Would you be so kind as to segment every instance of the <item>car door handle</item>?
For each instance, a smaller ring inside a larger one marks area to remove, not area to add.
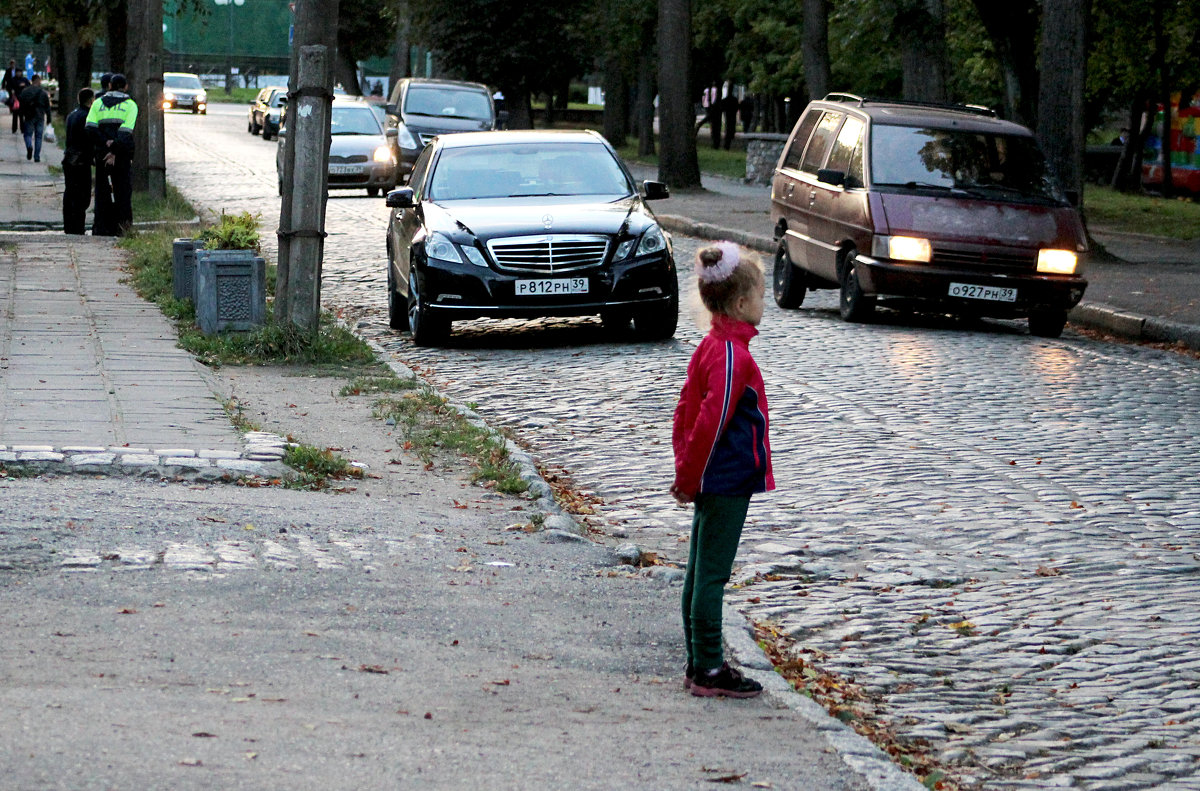
[[[815,203],[817,197],[817,193],[814,189],[811,193],[810,191],[809,200],[810,206]]]

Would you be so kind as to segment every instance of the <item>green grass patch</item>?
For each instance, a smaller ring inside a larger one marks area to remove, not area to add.
[[[207,94],[209,104],[244,104],[248,105],[254,101],[261,88],[254,88],[232,87],[232,93],[227,94],[223,85],[205,89]]]
[[[186,199],[175,187],[168,183],[164,200],[152,200],[148,193],[135,191],[131,196],[134,222],[186,222],[194,219],[197,215],[196,211]],[[182,235],[176,232],[176,236]]]
[[[472,480],[506,494],[518,494],[528,490],[528,483],[519,477],[518,468],[512,461],[503,441],[484,428],[472,424],[451,407],[427,385],[418,384],[416,388],[399,398],[382,399],[376,403],[374,413],[381,419],[393,421],[404,438],[403,447],[416,453],[427,465],[444,456],[463,458],[474,468]]]
[[[746,170],[746,151],[716,149],[702,145],[697,148],[697,153],[700,171],[705,174],[741,180],[745,178]],[[628,162],[654,166],[658,165],[658,155],[638,157],[636,143],[617,150],[618,154]]]
[[[316,490],[328,488],[330,481],[363,477],[362,469],[353,466],[343,457],[328,449],[322,449],[312,446],[300,444],[288,448],[283,459],[284,464],[297,471],[297,477],[284,483],[284,487],[307,490]]]
[[[1188,198],[1167,199],[1159,197],[1122,193],[1106,187],[1088,185],[1083,194],[1084,212],[1090,227],[1101,227],[1116,231],[1146,234],[1190,241],[1200,235],[1200,203]]]
[[[355,377],[338,392],[341,397],[364,395],[401,392],[418,388],[419,384],[415,378],[401,378],[395,375],[387,376],[365,375]]]

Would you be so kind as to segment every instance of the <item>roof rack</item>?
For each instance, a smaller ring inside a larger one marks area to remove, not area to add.
[[[992,109],[983,105],[917,101],[913,100],[895,99],[875,97],[862,97],[847,93],[830,93],[825,96],[824,100],[834,102],[854,102],[861,106],[868,104],[887,104],[918,107],[927,107],[965,112],[988,117],[997,117],[997,113]]]

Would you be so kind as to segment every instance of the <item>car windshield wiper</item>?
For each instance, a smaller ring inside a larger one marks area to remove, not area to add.
[[[570,193],[565,193],[546,192],[542,193],[516,193],[506,196],[512,198],[529,197],[561,197],[570,196]]]
[[[331,136],[356,135],[372,134],[371,133],[354,131],[353,131],[332,131]]]
[[[489,119],[472,116],[458,115],[434,114],[420,113],[414,112],[413,115],[418,115],[431,118],[441,118],[480,121],[486,121]]]

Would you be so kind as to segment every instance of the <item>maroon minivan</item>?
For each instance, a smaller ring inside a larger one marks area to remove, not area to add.
[[[1061,335],[1068,310],[1080,301],[1088,282],[1080,275],[1088,244],[1079,213],[1060,188],[1030,130],[981,107],[870,100],[845,94],[834,94],[810,103],[797,123],[782,154],[772,181],[772,220],[778,245],[774,261],[773,292],[781,308],[799,307],[808,288],[839,288],[841,317],[851,322],[868,320],[878,299],[904,301],[946,313],[1013,318],[1028,317],[1031,334],[1048,337]]]

